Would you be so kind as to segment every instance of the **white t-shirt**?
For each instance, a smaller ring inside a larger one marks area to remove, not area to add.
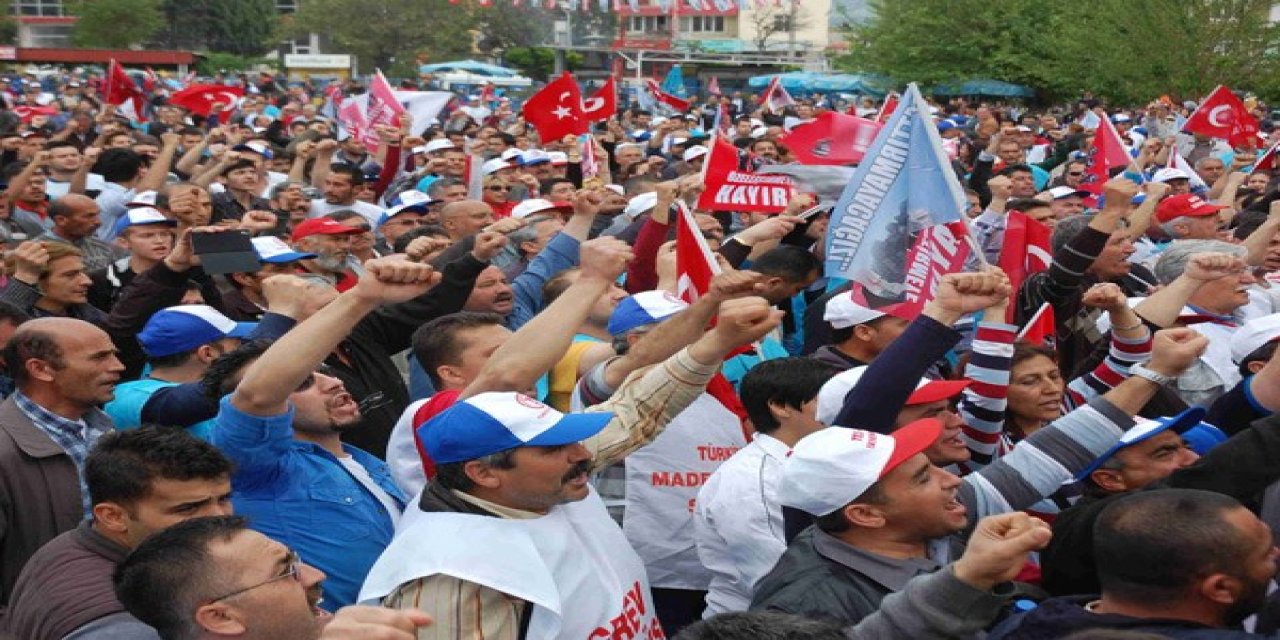
[[[62,197],[69,194],[70,182],[57,181],[51,177],[46,179],[46,193],[50,199],[54,199]],[[90,173],[86,178],[86,191],[95,192],[100,192],[103,188],[104,180],[100,174]]]
[[[347,471],[359,482],[374,495],[384,507],[391,518],[393,526],[398,523],[401,514],[401,510],[397,502],[373,480],[371,476],[365,468],[350,455],[337,458]]]

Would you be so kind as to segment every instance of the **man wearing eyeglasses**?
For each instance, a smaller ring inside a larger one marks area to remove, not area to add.
[[[430,266],[388,257],[367,262],[365,276],[352,288],[271,345],[246,369],[234,391],[222,399],[212,441],[236,464],[232,478],[236,511],[250,517],[253,528],[296,550],[308,562],[330,576],[324,589],[326,609],[332,610],[352,602],[371,565],[389,542],[407,497],[393,482],[386,464],[367,451],[342,442],[341,436],[362,423],[362,408],[340,378],[318,368],[371,312],[384,303],[404,302],[422,295],[439,279]],[[211,387],[222,391],[234,385],[233,363],[212,367]],[[364,402],[383,394],[363,393]]]
[[[279,640],[414,640],[415,630],[430,624],[430,618],[419,612],[357,606],[345,608],[332,615],[317,606],[325,573],[303,562],[295,551],[248,528],[245,518],[233,516],[196,518],[173,526],[147,539],[122,563],[116,575],[116,592],[127,611],[157,630],[162,638],[240,637]]]

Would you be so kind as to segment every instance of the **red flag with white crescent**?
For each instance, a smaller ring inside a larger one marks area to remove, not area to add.
[[[111,59],[108,66],[104,99],[108,104],[126,107],[125,111],[132,111],[131,117],[138,121],[145,121],[144,112],[145,95],[142,91],[116,60]]]
[[[1111,173],[1114,169],[1126,167],[1131,159],[1124,144],[1109,117],[1100,117],[1100,124],[1095,133],[1093,145],[1094,149],[1089,159],[1085,177],[1080,184],[1080,188],[1090,192],[1095,199],[1101,195],[1103,187],[1110,179]]]
[[[609,119],[614,116],[617,110],[617,97],[614,77],[610,76],[606,82],[589,99],[583,100],[581,110],[583,114],[589,121],[596,122]]]
[[[238,101],[243,95],[243,89],[229,86],[200,84],[190,86],[173,94],[169,100],[171,104],[184,108],[197,115],[206,116],[210,115],[215,104],[220,103],[224,105],[220,113],[228,113],[235,110]]]
[[[1258,139],[1259,125],[1257,120],[1249,111],[1241,99],[1223,85],[1218,85],[1188,118],[1183,127],[1184,132],[1199,133],[1212,137],[1226,139],[1233,147],[1244,148],[1256,148]]]
[[[1008,277],[1010,281],[1011,290],[1015,296],[1026,278],[1036,273],[1047,270],[1052,261],[1052,253],[1050,241],[1051,229],[1047,226],[1018,211],[1008,211],[1006,218],[1006,227],[998,264]],[[1011,300],[1006,316],[1006,321],[1011,321],[1016,307],[1016,300]]]
[[[589,131],[589,122],[583,111],[583,105],[579,86],[570,73],[566,72],[558,78],[550,82],[526,101],[522,109],[525,120],[536,128],[541,139],[546,142],[558,141],[567,135],[580,135]]]
[[[1056,338],[1056,323],[1054,311],[1050,303],[1046,302],[1035,313],[1017,335],[1018,339],[1037,346],[1053,346]]]

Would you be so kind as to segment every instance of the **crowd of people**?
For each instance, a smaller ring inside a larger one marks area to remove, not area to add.
[[[80,72],[17,79],[0,114],[0,238],[5,244],[0,311],[0,638],[36,640],[252,638],[291,639],[526,639],[1246,638],[1280,631],[1280,602],[1269,596],[1277,570],[1280,482],[1280,183],[1259,151],[1277,141],[1263,105],[1264,135],[1250,147],[1177,130],[1196,105],[1159,100],[1133,109],[1093,102],[1043,109],[955,100],[934,105],[932,118],[971,203],[965,219],[983,259],[944,277],[918,313],[823,272],[828,213],[806,192],[775,214],[698,210],[703,168],[718,118],[745,171],[797,162],[784,137],[836,105],[816,95],[775,114],[750,95],[709,96],[685,113],[656,114],[630,105],[583,137],[541,140],[512,103],[463,96],[418,136],[411,117],[376,129],[376,149],[323,114],[325,87],[243,77],[245,96],[202,117],[151,94],[146,121],[129,119],[104,102],[101,77]],[[1048,268],[1016,280],[997,267],[1012,211],[1052,228]],[[1094,193],[1082,189],[1101,118],[1112,121],[1133,161]],[[689,210],[720,271],[694,296],[677,252],[677,220]],[[1022,332],[1046,303],[1057,318],[1043,341]],[[873,116],[874,101],[848,109]]]

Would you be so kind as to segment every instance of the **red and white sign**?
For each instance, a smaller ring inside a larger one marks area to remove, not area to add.
[[[1006,321],[1012,321],[1016,305],[1016,296],[1024,280],[1029,276],[1048,269],[1052,261],[1050,238],[1052,233],[1049,227],[1032,219],[1025,214],[1018,211],[1008,211],[1004,239],[998,261],[999,266],[1009,278],[1012,294],[1015,298],[1009,306],[1006,316]]]
[[[918,315],[926,304],[936,296],[937,286],[945,274],[961,271],[970,251],[970,246],[966,239],[969,232],[964,221],[956,221],[948,223],[932,225],[921,231],[907,257],[905,284],[905,298],[899,307],[909,318]]]
[[[705,187],[697,203],[698,209],[720,211],[744,211],[774,213],[784,210],[795,194],[794,183],[790,176],[770,174],[758,174],[740,169],[738,149],[717,136],[713,141],[704,164],[703,180]]]
[[[719,265],[712,254],[689,208],[682,202],[678,202],[679,216],[677,217],[676,248],[677,296],[691,305],[708,292],[712,278],[721,272]]]
[[[361,137],[368,149],[376,149],[381,142],[374,127],[381,125],[400,129],[399,118],[407,112],[397,99],[392,88],[380,70],[374,74],[370,83],[365,118],[368,125],[364,130]]]
[[[761,98],[761,102],[767,111],[775,114],[782,112],[785,107],[794,105],[796,104],[785,88],[781,85],[781,76],[775,76],[770,82]]]
[[[679,112],[685,112],[691,107],[691,101],[662,91],[660,83],[656,80],[649,78],[646,82],[646,87],[657,102],[664,104]]]

